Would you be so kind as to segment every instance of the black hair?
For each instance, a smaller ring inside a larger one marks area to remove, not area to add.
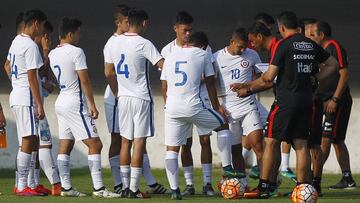
[[[290,11],[284,11],[278,15],[278,22],[285,26],[288,29],[297,29],[298,27],[298,21],[295,13]]]
[[[317,19],[313,18],[301,18],[303,19],[299,19],[298,25],[301,29],[301,31],[304,35],[305,30],[305,26],[308,25],[313,24],[317,22]]]
[[[22,24],[24,21],[24,12],[19,12],[16,18],[16,23],[15,21],[16,25],[17,30],[18,29],[20,24]]]
[[[117,20],[119,16],[123,16],[127,17],[129,13],[130,7],[124,4],[122,4],[118,5],[115,9],[114,14],[114,19]]]
[[[47,18],[46,14],[42,11],[38,9],[33,9],[31,10],[25,11],[23,16],[23,20],[25,24],[26,25],[33,22],[33,21],[37,21],[42,22],[47,20]]]
[[[317,34],[320,34],[321,32],[323,33],[325,37],[332,37],[332,30],[330,24],[324,21],[321,21],[316,23],[317,27]]]
[[[197,47],[201,47],[202,46],[207,47],[209,43],[207,35],[206,36],[205,32],[199,31],[201,32],[196,32],[192,34],[191,35],[189,39],[189,44],[191,44]]]
[[[258,13],[254,18],[255,22],[262,22],[267,25],[270,26],[270,25],[274,25],[275,23],[275,21],[273,17],[267,13]]]
[[[52,33],[54,28],[53,27],[53,26],[50,21],[45,21],[44,28],[46,32],[51,33]]]
[[[270,30],[264,23],[260,22],[256,22],[248,29],[248,33],[250,33],[254,35],[256,35],[260,34],[267,37],[271,36],[272,34]]]
[[[145,10],[133,8],[129,11],[128,16],[129,25],[132,26],[136,26],[136,27],[140,26],[143,22],[144,21],[149,19],[149,17],[146,11]]]
[[[60,23],[58,28],[60,37],[63,38],[65,38],[67,34],[71,32],[72,33],[76,32],[80,27],[81,27],[82,23],[81,21],[75,18],[67,17],[63,17]]]
[[[174,19],[174,23],[175,25],[180,24],[192,24],[194,20],[193,18],[187,11],[183,10],[178,12]]]
[[[248,34],[245,28],[241,27],[239,28],[237,28],[232,34],[232,36],[236,36],[238,38],[243,41],[248,42]]]

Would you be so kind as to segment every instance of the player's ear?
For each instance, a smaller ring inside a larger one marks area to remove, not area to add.
[[[177,25],[174,25],[173,28],[176,33],[177,31]]]

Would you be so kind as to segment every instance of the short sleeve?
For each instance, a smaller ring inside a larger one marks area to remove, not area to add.
[[[165,59],[164,63],[161,73],[160,80],[167,80],[167,76],[166,71],[167,63]]]
[[[86,57],[82,49],[79,48],[74,55],[75,70],[79,70],[88,69],[86,61]]]
[[[27,70],[37,69],[41,67],[43,64],[43,63],[39,49],[37,45],[35,44],[31,46],[25,51],[25,65]]]
[[[210,57],[211,63],[214,63],[215,62],[215,58],[212,52],[212,48],[208,45],[206,48],[206,51],[210,54],[211,58]]]
[[[161,54],[160,54],[156,48],[150,41],[146,41],[146,42],[143,49],[143,54],[146,59],[147,59],[154,65],[160,60],[163,58]]]
[[[274,65],[280,68],[282,66],[284,59],[286,51],[287,51],[284,43],[280,43],[283,41],[281,40],[275,44],[274,49],[272,52],[270,62],[271,65]]]
[[[10,61],[11,61],[11,53],[8,53],[7,56],[7,60]]]
[[[320,46],[318,44],[314,43],[315,48],[316,52],[315,56],[315,60],[319,62],[320,63],[322,63],[327,60],[330,56],[331,55]]]
[[[333,41],[332,42],[326,49],[330,55],[331,55],[337,60],[339,64],[339,68],[341,69],[345,67],[345,68],[349,68],[348,67],[347,53],[345,51],[337,42]]]
[[[212,62],[211,63],[211,58],[214,56],[211,54],[207,53],[204,58],[204,76],[206,77],[211,76],[215,74]]]
[[[104,62],[107,63],[113,63],[110,56],[109,46],[108,42],[104,47],[103,52],[104,58]]]

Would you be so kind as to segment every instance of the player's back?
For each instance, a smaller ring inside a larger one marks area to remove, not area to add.
[[[188,48],[184,48],[174,51],[166,58],[163,69],[161,79],[167,81],[167,92],[166,111],[170,113],[174,116],[180,116],[178,117],[195,115],[199,111],[204,108],[200,96],[200,86],[202,75],[208,76],[214,74],[210,58],[211,56],[205,51],[199,48],[193,47]]]
[[[30,91],[30,87],[28,79],[28,69],[38,69],[43,63],[38,47],[34,41],[28,35],[22,34],[18,34],[12,42],[9,51],[7,59],[10,61],[12,87],[13,89],[10,96],[10,105],[24,105],[31,106],[33,101],[32,100],[32,96]]]
[[[81,89],[81,85],[77,70],[87,69],[86,60],[85,55],[82,49],[73,45],[69,44],[63,44],[58,46],[49,53],[50,65],[52,70],[58,81],[60,89],[60,93],[56,102],[56,106],[77,106],[84,103],[85,98]]]
[[[156,64],[162,57],[158,52],[152,43],[148,40],[134,33],[125,33],[119,36],[114,39],[109,47],[110,51],[110,57],[113,64],[114,64],[117,75],[118,87],[118,95],[119,97],[123,96],[134,97],[146,100],[151,102],[151,96],[150,83],[148,77],[148,59],[152,64]]]

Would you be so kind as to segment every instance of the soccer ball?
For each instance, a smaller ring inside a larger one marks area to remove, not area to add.
[[[318,198],[318,194],[316,190],[312,185],[308,184],[300,184],[295,187],[292,194],[291,199],[294,203],[316,203]]]
[[[242,197],[245,191],[245,187],[244,185],[239,179],[235,178],[230,178],[232,179],[227,179],[223,181],[221,188],[221,193],[224,199],[237,199]]]
[[[217,187],[220,194],[221,192],[222,185],[223,183],[226,179],[222,176],[219,180],[217,184]]]

